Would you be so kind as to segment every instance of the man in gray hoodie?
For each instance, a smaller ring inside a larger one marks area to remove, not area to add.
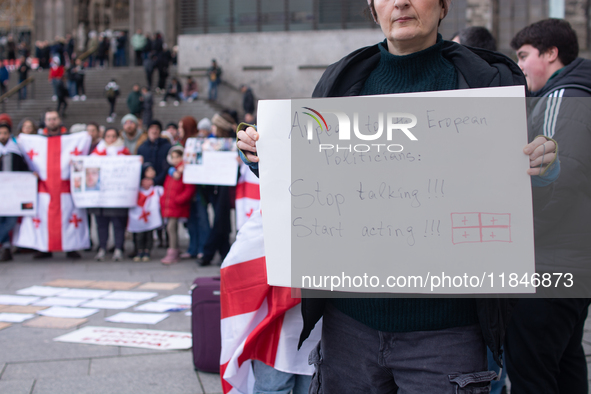
[[[133,155],[137,154],[137,149],[147,138],[147,136],[139,126],[139,122],[136,116],[132,114],[127,114],[122,118],[121,122],[124,131],[123,136],[125,146]]]

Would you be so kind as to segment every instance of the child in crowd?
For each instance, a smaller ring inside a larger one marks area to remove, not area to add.
[[[179,261],[178,237],[178,225],[179,219],[185,219],[189,217],[192,198],[195,191],[195,185],[184,184],[182,181],[183,161],[183,155],[184,151],[183,147],[178,145],[170,148],[167,158],[168,162],[171,166],[164,182],[164,193],[161,199],[161,207],[162,217],[168,219],[167,228],[170,246],[165,257],[160,261],[164,264],[172,264]]]
[[[11,132],[12,128],[12,120],[10,116],[6,114],[0,114],[0,171],[10,172],[23,171],[29,171],[28,166]],[[10,233],[16,224],[18,217],[14,216],[7,216],[5,217],[0,217],[0,262],[4,262],[12,260],[12,256],[10,248]]]
[[[99,241],[99,249],[95,259],[98,261],[103,261],[105,257],[107,244],[109,233],[109,224],[113,223],[115,248],[113,256],[113,261],[121,261],[123,258],[123,251],[125,230],[128,218],[128,208],[91,208],[87,210],[89,214],[94,214],[96,218]],[[130,153],[124,145],[123,141],[117,129],[113,127],[108,127],[105,131],[103,140],[100,141],[94,150],[90,155],[103,156],[129,155]]]
[[[162,220],[160,210],[160,199],[164,190],[162,186],[154,186],[154,179],[156,172],[151,163],[143,163],[142,170],[140,189],[138,197],[137,207],[129,209],[129,218],[127,230],[134,235],[134,241],[137,253],[133,260],[137,262],[142,261],[146,262],[150,261],[150,256],[153,245],[153,230],[162,226]]]

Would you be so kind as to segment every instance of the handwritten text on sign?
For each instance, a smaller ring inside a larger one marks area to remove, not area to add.
[[[138,329],[131,329],[89,326],[54,339],[55,341],[117,346],[134,347],[153,349],[169,350],[174,349],[189,349],[192,345],[192,336],[190,333],[166,331]]]
[[[530,182],[526,172],[530,162],[522,150],[527,142],[525,103],[521,98],[408,98],[364,97],[308,100],[292,100],[288,138],[291,149],[291,163],[265,162],[265,146],[259,147],[263,215],[266,236],[268,223],[273,227],[270,231],[291,234],[291,287],[327,289],[326,277],[377,277],[373,284],[337,289],[342,291],[364,292],[431,293],[431,288],[387,287],[387,276],[428,276],[434,274],[480,276],[486,272],[534,272]],[[283,183],[281,191],[274,175],[269,180],[278,186],[269,196],[273,199],[288,199],[291,213],[288,228],[285,220],[273,220],[275,204],[265,198],[265,174],[289,170],[291,174],[290,184]],[[438,293],[487,293],[503,291],[484,284],[480,287],[436,289]],[[259,114],[261,143],[265,137],[265,121]],[[512,292],[528,290],[511,288]]]
[[[121,208],[128,207],[135,207],[137,202],[141,171],[141,156],[87,156],[75,158],[72,162],[70,179],[72,196],[76,207],[117,207]]]

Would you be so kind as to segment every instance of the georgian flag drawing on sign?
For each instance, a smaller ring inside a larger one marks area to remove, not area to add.
[[[321,323],[318,323],[298,352],[297,347],[303,324],[300,308],[300,298],[291,298],[291,288],[270,286],[267,283],[261,211],[256,210],[238,233],[237,238],[221,267],[221,332],[222,342],[220,375],[224,394],[251,393],[253,388],[252,360],[259,360],[283,372],[308,375],[312,375],[314,371],[313,366],[308,365],[308,355],[320,339]]]
[[[138,196],[137,206],[129,209],[128,223],[127,230],[132,233],[137,233],[149,231],[161,227],[162,221],[160,207],[160,198],[163,193],[163,186],[153,186],[146,190],[140,189]]]
[[[15,243],[18,247],[30,248],[41,251],[71,251],[89,248],[90,244],[86,210],[75,208],[70,193],[70,162],[73,157],[87,154],[91,143],[91,137],[86,133],[78,133],[70,135],[48,136],[22,134],[18,136],[18,144],[32,170],[38,174],[38,211],[36,216],[23,218]]]
[[[254,212],[260,210],[260,199],[259,180],[245,163],[241,163],[240,168],[240,175],[236,187],[236,226],[238,230],[246,223]]]

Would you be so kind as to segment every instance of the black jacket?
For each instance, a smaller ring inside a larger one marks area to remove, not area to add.
[[[160,137],[153,142],[148,139],[137,149],[137,154],[142,156],[144,159],[144,163],[152,163],[156,172],[156,176],[154,179],[154,184],[157,185],[162,186],[166,177],[169,166],[167,159],[168,152],[171,147],[170,142],[166,139]]]
[[[561,173],[555,184],[554,192],[548,205],[535,217],[536,262],[537,270],[545,272],[565,272],[590,275],[591,267],[591,101],[591,61],[579,58],[568,65],[556,76],[548,81],[540,91],[534,93],[529,120],[530,128],[535,129],[538,134],[543,134],[556,140],[559,146]]]
[[[459,89],[491,87],[523,85],[525,90],[526,81],[523,74],[517,65],[507,57],[499,53],[481,49],[468,48],[449,41],[444,41],[442,55],[454,65],[458,73]],[[362,89],[367,78],[377,65],[380,59],[380,52],[377,45],[358,49],[334,64],[328,67],[314,90],[313,97],[333,97],[358,95]],[[486,343],[491,350],[497,363],[501,366],[501,346],[504,341],[506,327],[514,304],[514,300],[495,298],[480,298],[476,300],[479,323]],[[302,312],[304,324],[300,339],[300,346],[310,333],[323,314],[326,299],[302,298]],[[550,187],[543,190],[538,190],[535,197],[542,198],[548,194]]]
[[[243,96],[243,109],[245,113],[247,113],[254,114],[255,108],[255,101],[254,96],[251,89],[249,88],[248,87]]]
[[[30,170],[25,160],[21,154],[17,153],[18,149],[13,149],[3,154],[1,152],[4,150],[0,149],[0,170],[8,172],[12,171],[25,172]],[[10,144],[14,147],[16,147],[16,142],[11,136],[6,145]],[[1,145],[0,148],[3,148]]]

